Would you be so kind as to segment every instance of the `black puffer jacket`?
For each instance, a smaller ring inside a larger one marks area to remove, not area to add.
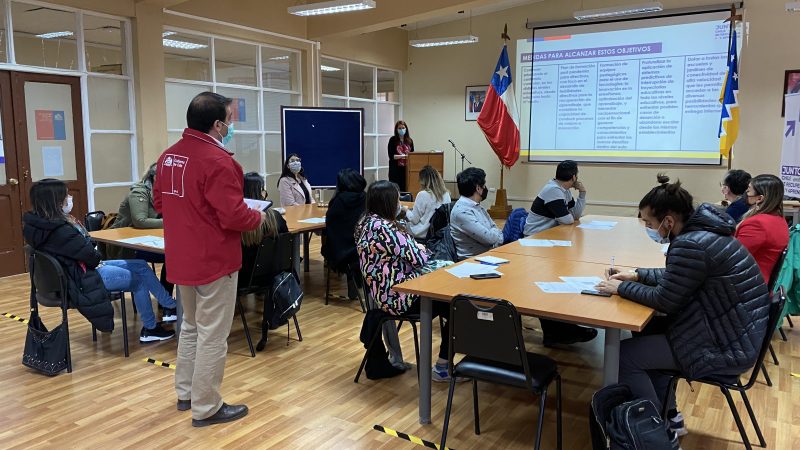
[[[48,220],[28,211],[23,218],[23,234],[27,243],[35,249],[52,255],[61,263],[68,281],[69,298],[70,306],[75,308],[100,331],[109,332],[114,328],[114,311],[107,291],[100,276],[95,269],[101,261],[101,255],[87,239],[71,224],[64,220]],[[86,271],[79,263],[84,263]]]
[[[338,192],[330,201],[326,214],[326,238],[321,250],[322,254],[336,271],[341,272],[345,269],[344,265],[357,259],[356,245],[354,236],[356,224],[364,213],[366,196],[365,192]]]
[[[703,204],[697,209],[684,226],[682,233],[673,239],[667,255],[666,269],[638,269],[639,282],[623,282],[619,288],[619,295],[664,313],[673,319],[667,336],[679,367],[688,378],[695,379],[710,375],[739,375],[754,365],[765,336],[768,318],[769,300],[768,291],[757,264],[744,246],[732,236],[736,225],[731,217],[708,204]]]

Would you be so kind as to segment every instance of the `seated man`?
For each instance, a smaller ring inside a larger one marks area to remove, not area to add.
[[[586,189],[578,179],[578,167],[576,161],[566,160],[558,164],[555,179],[548,181],[538,194],[532,205],[524,227],[524,236],[530,236],[562,224],[571,224],[581,217],[585,206],[586,198]],[[595,329],[540,318],[544,337],[544,345],[548,347],[557,344],[570,344],[578,342],[588,342],[598,335]],[[579,194],[577,202],[573,199],[570,188],[578,190]]]
[[[456,247],[458,258],[460,260],[476,256],[502,244],[503,240],[503,234],[488,213],[480,204],[488,196],[488,189],[485,184],[486,174],[481,168],[468,168],[457,175],[457,181],[460,197],[452,208],[450,223],[452,237]]]

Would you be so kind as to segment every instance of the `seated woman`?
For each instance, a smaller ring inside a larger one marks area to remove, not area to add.
[[[721,192],[728,203],[726,211],[736,222],[740,222],[744,213],[748,211],[749,207],[747,200],[744,196],[746,190],[751,179],[751,175],[747,171],[735,169],[728,172],[723,180],[721,188]]]
[[[242,233],[242,267],[240,270],[239,283],[246,283],[249,278],[254,266],[258,248],[265,237],[273,238],[277,237],[280,233],[288,232],[287,224],[283,217],[272,208],[267,211],[266,219],[261,227],[254,230]],[[265,189],[265,182],[263,177],[259,174],[255,172],[251,172],[244,175],[244,198],[258,200],[265,200],[267,196]],[[270,284],[273,280],[253,280],[253,284],[262,286]]]
[[[745,198],[750,208],[744,215],[741,222],[736,229],[735,236],[749,251],[756,261],[767,284],[771,282],[770,275],[782,252],[788,246],[789,238],[788,227],[783,215],[783,205],[784,185],[780,178],[766,173],[752,178],[745,192]]]
[[[284,164],[278,184],[281,206],[283,207],[315,203],[311,192],[311,188],[305,176],[302,166],[300,157],[294,153],[289,155]]]
[[[396,218],[397,212],[400,208],[399,191],[395,184],[385,179],[373,183],[369,186],[366,196],[366,215],[358,224],[356,230],[356,244],[361,270],[371,297],[388,313],[399,316],[420,313],[419,297],[391,290],[394,285],[419,276],[430,258],[424,246],[416,242],[415,238],[399,224]],[[442,341],[440,347],[438,360],[432,370],[433,381],[450,381],[447,369],[448,347],[448,328],[446,319],[441,329]],[[447,318],[449,314],[449,304],[442,302],[433,302],[433,317],[440,316]]]
[[[348,298],[353,299],[357,298],[355,283],[349,270],[349,267],[358,268],[358,259],[354,235],[357,222],[364,215],[366,197],[365,190],[367,183],[363,176],[355,170],[350,168],[346,168],[338,171],[336,192],[329,204],[326,214],[326,237],[323,241],[321,252],[328,264],[334,271],[346,274],[348,283]]]
[[[443,204],[451,202],[450,194],[445,187],[444,182],[439,172],[429,165],[425,165],[419,173],[419,178],[422,189],[417,195],[414,204],[413,209],[406,208],[406,219],[410,225],[410,230],[416,238],[423,239],[426,237],[430,223],[431,218],[436,209]]]
[[[30,194],[33,211],[25,213],[23,233],[27,242],[35,249],[60,257],[62,261],[69,261],[71,267],[64,266],[67,274],[84,274],[89,270],[96,269],[108,291],[132,291],[134,301],[144,326],[141,331],[139,339],[141,343],[171,339],[175,335],[174,331],[164,329],[155,320],[150,296],[151,292],[164,308],[176,309],[175,300],[164,289],[146,262],[142,260],[113,260],[101,261],[101,255],[96,249],[84,227],[70,214],[72,207],[72,197],[67,194],[67,186],[63,181],[52,179],[45,179],[33,184]],[[76,284],[80,286],[80,280],[73,280]]]
[[[735,224],[731,218],[712,205],[702,204],[695,210],[692,197],[678,182],[670,184],[668,177],[659,174],[658,183],[640,202],[639,209],[649,237],[660,243],[670,242],[665,268],[651,269],[639,268],[632,272],[615,274],[597,286],[597,290],[621,296],[665,314],[666,329],[650,333],[623,341],[621,346],[619,381],[629,385],[634,395],[651,401],[659,411],[667,393],[669,378],[659,370],[678,371],[691,380],[712,375],[736,376],[753,367],[765,337],[769,298],[765,282],[755,261],[743,245],[733,237]],[[678,415],[672,395],[670,417]],[[677,435],[676,424],[671,421],[670,426]]]

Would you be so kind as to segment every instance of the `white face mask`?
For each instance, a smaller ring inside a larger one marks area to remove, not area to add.
[[[288,163],[288,167],[292,173],[296,174],[300,172],[302,166],[300,161],[292,161]]]
[[[666,237],[662,237],[659,232],[663,224],[664,219],[659,225],[658,229],[644,228],[649,237],[654,241],[660,244],[666,244],[670,242],[669,233]]]
[[[69,194],[66,199],[66,205],[62,205],[62,210],[65,215],[70,213],[73,208],[73,197]]]

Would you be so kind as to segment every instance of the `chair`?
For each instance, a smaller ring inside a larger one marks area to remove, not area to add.
[[[739,376],[710,376],[699,379],[691,380],[701,383],[717,386],[725,396],[746,449],[752,450],[750,442],[730,392],[732,390],[738,391],[741,395],[749,416],[758,438],[760,447],[766,447],[766,443],[749,400],[746,393],[754,384],[758,376],[759,370],[761,368],[779,319],[786,301],[783,288],[781,286],[777,292],[773,293],[770,301],[767,328],[765,337],[760,349],[758,357],[746,385],[742,384]],[[665,401],[661,417],[666,417],[670,396],[674,394],[675,385],[680,378],[684,378],[683,374],[676,372],[669,372],[668,375],[672,376]]]
[[[359,282],[362,278],[355,275],[356,272],[361,272],[357,262],[347,262],[344,267],[338,268],[339,270],[332,269],[332,265],[329,261],[326,265],[326,277],[325,305],[329,305],[330,291],[330,286],[331,272],[339,273],[344,272],[347,277],[352,277],[353,281],[356,285],[356,290],[362,311],[363,312],[367,312],[366,303],[363,295],[363,286],[359,286]]]
[[[62,320],[67,343],[66,359],[67,363],[67,372],[71,373],[72,369],[67,310],[69,310],[67,280],[60,263],[53,257],[48,254],[34,250],[27,244],[24,249],[28,260],[29,273],[31,282],[31,312],[38,314],[38,305],[49,307],[60,307],[62,311]]]
[[[771,294],[773,291],[786,257],[789,248],[785,248],[781,253],[781,254],[773,267],[768,284],[768,289]],[[764,376],[767,385],[771,387],[772,383],[767,371],[765,364],[762,363],[761,370]],[[773,347],[770,342],[768,349],[774,364],[780,365]],[[784,341],[786,341],[786,337],[781,327],[777,327]],[[790,325],[791,321],[789,321]]]
[[[413,194],[410,192],[400,192],[399,199],[399,201],[408,202],[409,202],[413,201]]]
[[[292,259],[294,240],[294,235],[290,233],[282,233],[275,238],[265,236],[258,248],[252,266],[252,270],[247,274],[241,272],[239,276],[246,275],[245,281],[240,281],[240,287],[237,292],[237,305],[242,321],[251,356],[255,356],[248,325],[246,321],[244,308],[240,300],[240,296],[259,293],[264,294],[265,300],[262,324],[262,337],[255,348],[259,351],[263,350],[268,340],[268,310],[266,302],[272,285],[261,283],[265,280],[271,282],[275,275],[284,272],[293,272],[293,263]],[[294,323],[299,340],[303,341],[297,318],[293,316]]]
[[[407,322],[411,325],[414,338],[415,352],[417,367],[417,373],[419,377],[419,342],[417,328],[416,324],[419,322],[419,315],[409,315],[401,316],[393,315],[384,311],[375,329],[375,333],[371,337],[360,366],[354,379],[354,383],[358,383],[360,376],[366,365],[369,353],[373,346],[381,337],[384,324],[391,321],[398,322],[397,329],[399,331],[403,323]],[[363,277],[360,269],[353,273],[357,285],[360,285],[363,289],[364,298],[367,310],[369,311],[378,309],[377,303],[369,296],[369,290]]]
[[[457,377],[472,379],[475,435],[480,434],[477,380],[518,387],[540,396],[538,424],[535,440],[535,450],[540,448],[547,392],[552,381],[556,381],[557,449],[562,449],[561,379],[556,362],[545,356],[526,351],[520,317],[514,305],[505,300],[459,295],[452,300],[450,307],[450,325],[448,369],[451,378],[440,447],[445,448],[455,386]],[[461,361],[454,365],[454,357],[456,353],[465,355]]]

